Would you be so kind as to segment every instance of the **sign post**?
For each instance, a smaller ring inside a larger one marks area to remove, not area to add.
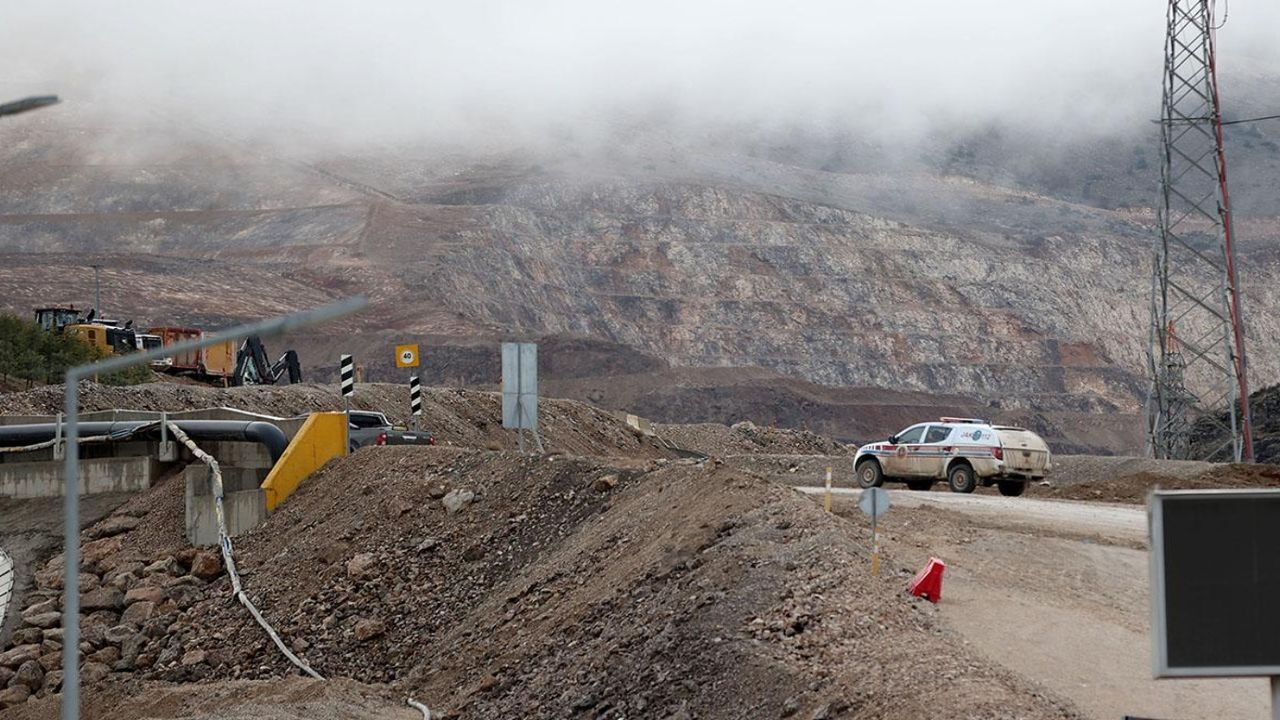
[[[1280,614],[1275,611],[1280,581],[1280,490],[1154,491],[1149,500],[1150,559],[1154,677],[1269,677],[1273,720],[1280,720]]]
[[[878,518],[888,510],[890,505],[888,492],[880,487],[872,487],[864,490],[860,495],[858,503],[860,510],[872,519],[872,542],[871,571],[873,576],[878,576],[879,563]]]
[[[396,368],[403,369],[417,368],[420,364],[419,346],[415,344],[403,344],[395,346]],[[413,417],[413,430],[418,431],[418,417],[421,411],[420,389],[417,375],[411,375],[409,379],[411,413]]]
[[[354,393],[354,367],[353,356],[344,353],[340,358],[340,383],[341,393],[343,397],[346,432],[345,446],[349,451],[350,445],[349,431],[350,427],[350,399]]]
[[[825,485],[824,508],[827,513],[831,513],[832,509],[832,467],[826,467]]]
[[[410,388],[410,402],[411,414],[413,418],[413,429],[417,431],[422,408],[421,392],[418,375],[410,376],[409,384]]]

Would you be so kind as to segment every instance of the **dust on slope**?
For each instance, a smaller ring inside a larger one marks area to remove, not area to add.
[[[870,580],[860,531],[786,488],[709,462],[514,456],[475,450],[391,447],[339,459],[312,479],[261,528],[236,540],[248,590],[288,641],[323,673],[371,683],[387,682],[444,710],[446,717],[742,717],[747,715],[870,718],[967,717],[1070,718],[1073,710],[964,648],[929,605],[903,597],[901,573]],[[227,602],[226,580],[199,586],[208,596],[179,613],[163,635],[146,641],[168,651],[167,659],[131,676],[175,682],[277,677],[291,670],[242,610]],[[465,498],[465,490],[475,495],[455,513],[442,500]]]

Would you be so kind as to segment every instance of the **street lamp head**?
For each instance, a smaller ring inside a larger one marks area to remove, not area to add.
[[[45,96],[34,96],[3,104],[0,104],[0,116],[13,115],[53,105],[59,103],[59,98],[55,95],[49,95]]]

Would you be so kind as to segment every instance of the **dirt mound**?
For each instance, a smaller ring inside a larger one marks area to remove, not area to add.
[[[289,417],[311,412],[343,409],[342,399],[335,386],[308,384],[276,387],[254,386],[224,389],[163,383],[118,388],[85,382],[81,389],[80,404],[83,411],[118,409],[178,411],[223,406],[272,416]],[[671,457],[675,454],[630,429],[618,416],[577,401],[544,398],[539,400],[539,428],[548,450],[578,454]],[[424,387],[421,426],[433,432],[441,444],[495,449],[513,449],[518,445],[515,433],[501,427],[501,397],[499,393],[454,388]],[[358,384],[352,403],[354,409],[383,411],[394,422],[405,424],[410,420],[407,386],[387,384]],[[57,385],[0,396],[0,414],[52,414],[62,411],[64,387]]]
[[[310,480],[262,527],[236,541],[248,591],[292,647],[325,675],[390,685],[456,717],[630,717],[1067,718],[1074,711],[965,649],[928,604],[903,595],[907,570],[892,566],[878,580],[868,577],[864,530],[829,514],[787,488],[711,462],[521,456],[474,450],[394,447],[362,451],[332,464]],[[293,671],[241,608],[228,601],[227,579],[198,580],[199,559],[176,552],[152,558],[152,571],[118,565],[110,578],[134,594],[100,652],[114,657],[112,638],[127,637],[134,664],[113,666],[109,683],[150,679],[185,683],[280,677]],[[149,513],[137,527],[110,538],[123,544],[112,560],[127,556],[132,538],[158,519]],[[156,601],[150,620],[133,629],[125,617],[137,603]]]
[[[1215,465],[1204,463],[1207,467],[1194,472],[1189,468],[1178,468],[1183,472],[1167,473],[1145,468],[1129,473],[1117,474],[1109,478],[1083,481],[1064,485],[1054,480],[1050,486],[1033,486],[1030,495],[1066,499],[1145,504],[1149,492],[1157,488],[1167,490],[1210,489],[1214,490],[1272,488],[1280,487],[1280,466],[1233,464]],[[1184,465],[1200,465],[1203,463],[1184,463]]]
[[[807,455],[841,455],[853,453],[847,446],[828,437],[804,430],[796,430],[759,426],[746,420],[730,426],[709,423],[684,425],[672,424],[654,424],[654,432],[681,448],[715,456],[725,456],[749,454]]]

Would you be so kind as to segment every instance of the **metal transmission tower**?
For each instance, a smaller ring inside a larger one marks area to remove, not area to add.
[[[1155,245],[1148,358],[1151,383],[1146,407],[1148,451],[1155,457],[1253,461],[1240,295],[1237,283],[1215,60],[1212,0],[1169,0],[1161,125],[1162,142],[1159,235]]]

